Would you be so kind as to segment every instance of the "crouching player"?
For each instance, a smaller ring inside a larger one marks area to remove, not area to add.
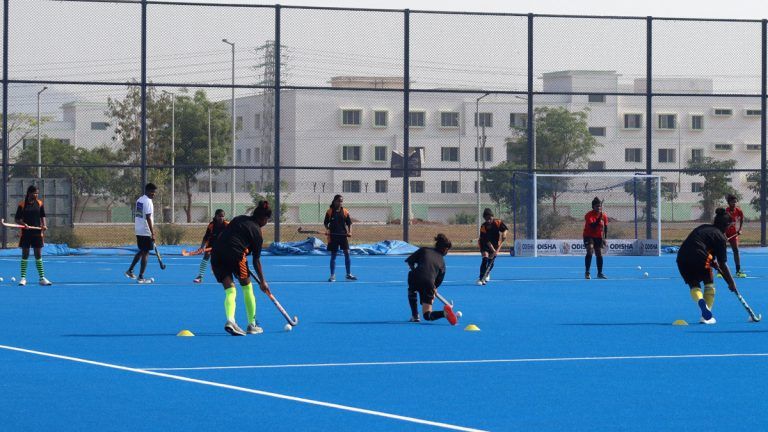
[[[713,269],[719,270],[731,291],[736,291],[736,285],[727,264],[726,238],[724,234],[730,223],[730,217],[723,208],[717,208],[714,223],[702,225],[694,229],[682,244],[678,252],[677,261],[679,271],[686,284],[690,286],[690,294],[693,300],[696,301],[701,311],[701,317],[700,322],[704,324],[716,324],[712,311],[715,295],[715,288],[713,276]],[[700,286],[701,281],[705,284],[703,294]]]
[[[411,322],[419,322],[417,299],[417,292],[420,299],[424,319],[430,321],[445,318],[454,326],[457,322],[457,318],[450,305],[445,304],[442,311],[433,311],[432,307],[435,297],[435,293],[442,282],[446,273],[444,257],[452,246],[451,241],[443,234],[438,234],[435,238],[435,248],[421,248],[409,256],[405,261],[411,269],[408,275],[408,299],[411,311]]]
[[[261,227],[266,225],[272,214],[267,201],[260,201],[258,205],[251,216],[245,215],[238,216],[231,220],[214,243],[211,253],[211,268],[216,280],[223,285],[225,292],[225,311],[227,319],[225,326],[225,331],[234,336],[244,336],[246,332],[241,329],[235,321],[236,293],[233,275],[239,282],[242,290],[245,303],[248,324],[247,328],[247,334],[258,334],[264,332],[256,320],[256,301],[249,275],[247,256],[250,252],[253,257],[253,263],[262,291],[266,291],[269,287],[264,277],[260,257],[263,241]]]

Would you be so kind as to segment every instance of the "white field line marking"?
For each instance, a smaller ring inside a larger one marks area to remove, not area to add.
[[[15,347],[0,345],[2,349],[87,364],[136,373],[221,388],[297,402],[364,414],[438,427],[446,429],[469,432],[488,432],[484,430],[459,426],[445,423],[437,422],[360,408],[292,396],[215,382],[173,375],[136,368],[128,367],[73,357]]]
[[[310,364],[257,365],[193,367],[181,368],[144,368],[140,370],[149,371],[180,371],[203,370],[250,369],[295,368],[324,367],[371,366],[416,365],[470,364],[518,363],[562,362],[575,361],[600,361],[623,360],[643,360],[676,359],[721,358],[746,357],[768,357],[768,353],[741,354],[736,353],[732,354],[703,354],[669,355],[625,356],[585,357],[541,358],[501,359],[471,360],[403,361],[381,362],[324,363]]]

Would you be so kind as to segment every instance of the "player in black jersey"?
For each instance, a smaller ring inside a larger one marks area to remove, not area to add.
[[[39,277],[39,284],[46,286],[53,284],[45,277],[41,249],[44,247],[44,233],[47,228],[45,211],[44,206],[42,201],[38,199],[39,189],[34,185],[30,185],[26,192],[25,199],[19,203],[15,215],[15,223],[40,229],[22,229],[19,242],[19,246],[22,250],[20,286],[26,285],[27,281],[26,277],[30,247],[34,250],[35,261]]]
[[[490,273],[494,265],[495,260],[499,253],[506,238],[508,228],[500,219],[496,219],[490,208],[485,208],[483,214],[485,222],[481,225],[478,243],[481,252],[482,260],[480,268],[480,274],[476,285],[485,285],[490,279]]]
[[[343,251],[345,259],[346,277],[347,280],[358,280],[351,272],[351,262],[348,238],[351,237],[351,228],[352,222],[347,209],[342,206],[344,198],[340,195],[335,195],[325,216],[324,221],[328,243],[327,249],[331,252],[329,283],[336,281],[335,274],[336,258],[339,248]]]
[[[417,292],[421,303],[424,320],[430,321],[445,318],[454,326],[457,322],[457,318],[450,305],[444,305],[443,311],[432,311],[436,291],[443,281],[446,272],[444,258],[452,246],[451,241],[443,234],[438,234],[435,238],[435,248],[421,248],[409,256],[405,261],[411,269],[408,275],[408,299],[411,312],[410,322],[419,322]]]
[[[736,285],[727,264],[726,238],[724,234],[731,222],[730,217],[723,208],[717,208],[714,223],[699,226],[693,230],[682,244],[678,252],[677,263],[679,271],[686,284],[689,286],[692,299],[696,301],[701,311],[701,324],[715,324],[716,321],[711,311],[713,307],[715,295],[715,286],[713,276],[713,268],[718,269],[727,283],[730,290],[735,291]],[[701,281],[705,284],[703,294],[700,286]]]
[[[260,201],[251,216],[245,215],[238,216],[231,220],[227,226],[215,241],[212,249],[211,268],[216,280],[222,284],[225,290],[225,311],[227,319],[225,326],[225,331],[234,336],[243,336],[247,334],[258,334],[263,332],[256,319],[256,301],[249,275],[247,259],[248,254],[253,255],[253,265],[262,291],[267,291],[269,287],[264,277],[260,257],[263,241],[261,227],[265,226],[271,217],[272,212],[267,201]],[[234,279],[238,280],[242,289],[246,309],[248,326],[246,331],[242,330],[235,321],[236,295]]]
[[[225,218],[225,213],[223,209],[216,209],[213,220],[209,223],[207,227],[199,249],[203,251],[204,255],[199,266],[199,272],[197,276],[193,281],[195,283],[202,283],[204,274],[210,259],[210,249],[214,241],[227,226],[228,222]]]

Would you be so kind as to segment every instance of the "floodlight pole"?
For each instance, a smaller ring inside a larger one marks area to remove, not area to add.
[[[171,125],[171,130],[172,134],[171,139],[171,200],[170,198],[171,206],[171,223],[176,223],[175,214],[175,93],[163,90],[164,93],[171,95],[172,114]]]
[[[480,158],[485,156],[480,154],[481,150],[481,135],[480,128],[479,105],[480,100],[489,95],[491,93],[486,93],[476,99],[475,125],[476,131],[476,162],[477,168],[476,179],[477,189],[476,194],[477,216],[477,233],[479,234],[481,223],[481,205],[480,168]],[[483,125],[483,138],[482,147],[484,152],[484,139],[485,135],[484,124]],[[483,170],[484,168],[484,159],[483,161]]]
[[[42,180],[42,167],[41,144],[41,138],[40,125],[41,121],[40,106],[40,102],[41,94],[49,88],[45,85],[37,94],[37,153],[38,173],[37,178]]]
[[[208,183],[209,195],[208,199],[209,217],[211,218],[213,217],[212,192],[212,161],[211,138],[211,111],[209,106],[208,108],[208,156],[209,168],[208,172],[209,176]]]
[[[231,81],[232,85],[231,92],[231,112],[232,136],[231,177],[231,217],[235,217],[235,200],[236,178],[236,169],[235,171],[236,160],[235,156],[236,150],[236,120],[235,97],[235,43],[225,39],[221,41],[231,46],[232,57],[231,76]]]

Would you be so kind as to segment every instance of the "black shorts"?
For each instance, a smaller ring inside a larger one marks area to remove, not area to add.
[[[698,286],[702,281],[705,285],[714,283],[713,273],[712,268],[702,263],[691,263],[678,261],[677,263],[679,271],[683,279],[688,286]]]
[[[44,242],[43,237],[41,233],[29,233],[28,230],[24,230],[19,240],[19,248],[31,248],[35,249],[44,247]]]
[[[240,280],[248,279],[249,275],[247,260],[247,255],[243,255],[239,257],[233,257],[226,254],[218,253],[213,253],[211,256],[211,269],[217,281],[221,283],[225,278],[234,276],[235,279]]]
[[[412,270],[408,275],[408,292],[418,292],[420,301],[418,302],[421,304],[433,304],[435,297],[435,290],[434,281],[427,281],[413,276]]]
[[[590,244],[593,245],[594,249],[602,249],[603,247],[604,242],[603,238],[599,237],[583,237],[583,240],[585,247],[588,247]]]
[[[149,252],[154,248],[154,244],[152,240],[152,237],[148,236],[142,236],[136,235],[138,249],[143,252]]]
[[[348,237],[344,234],[337,235],[333,234],[330,237],[329,242],[327,247],[328,251],[332,252],[336,252],[340,249],[345,250],[349,249]]]

